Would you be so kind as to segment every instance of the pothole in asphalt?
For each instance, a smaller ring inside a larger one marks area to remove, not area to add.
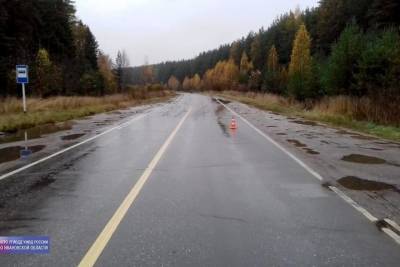
[[[227,104],[231,103],[231,101],[222,99],[216,99],[220,101],[218,102],[224,103],[222,104]]]
[[[386,163],[386,160],[379,158],[365,155],[357,154],[352,154],[344,156],[343,155],[342,160],[345,161],[354,163],[367,164],[382,164]]]
[[[345,130],[339,130],[334,133],[341,134],[354,134]]]
[[[8,147],[1,149],[0,150],[0,164],[3,163],[16,160],[20,158],[20,151],[26,148],[24,147],[18,146],[14,146],[12,147]],[[33,152],[31,153],[35,153],[45,148],[45,145],[38,145],[34,146],[31,146],[27,148]]]
[[[307,153],[312,155],[316,155],[320,154],[320,153],[316,151],[309,148],[304,148],[304,149]]]
[[[4,135],[0,136],[0,143],[5,143],[12,142],[21,141],[25,139],[25,132],[27,133],[27,137],[30,139],[34,139],[42,137],[42,135],[49,134],[61,131],[69,130],[72,129],[72,122],[63,122],[65,123],[51,124],[47,124],[41,125],[27,129],[22,129],[17,131],[13,133],[5,133]]]
[[[353,176],[347,176],[337,180],[339,184],[348,189],[355,190],[373,191],[392,190],[399,192],[398,188],[396,186],[382,182],[375,181],[363,179]]]
[[[352,138],[360,140],[376,140],[376,138],[368,136],[358,135],[351,135]]]
[[[277,135],[284,136],[288,134],[285,133],[277,133]]]
[[[67,140],[72,140],[77,139],[85,135],[84,133],[80,133],[78,134],[72,134],[64,136],[61,137],[61,139],[66,141]]]
[[[288,142],[294,145],[299,148],[301,148],[307,153],[312,155],[316,155],[320,154],[320,153],[312,149],[307,147],[307,145],[302,143],[299,141],[295,139],[287,139],[287,143]]]
[[[43,178],[36,182],[32,185],[30,187],[30,189],[36,190],[34,189],[40,189],[49,185],[56,181],[57,180],[51,177],[43,177]]]
[[[381,151],[385,150],[384,149],[372,147],[361,147],[360,145],[360,148],[368,150]]]
[[[319,124],[315,122],[311,121],[296,120],[291,122],[304,125],[313,126],[319,126]]]
[[[296,147],[300,147],[302,148],[306,147],[306,145],[295,139],[287,139],[287,143],[288,142],[296,146]]]

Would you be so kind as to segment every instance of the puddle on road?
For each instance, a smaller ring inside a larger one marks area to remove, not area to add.
[[[223,133],[226,137],[230,137],[230,135],[228,131],[227,126],[224,124],[219,120],[217,121],[219,122],[217,122]]]
[[[382,182],[380,182],[369,180],[363,179],[353,176],[347,176],[337,180],[339,184],[348,189],[355,190],[373,191],[392,190],[399,192],[398,188],[396,186]]]
[[[290,121],[297,124],[312,126],[319,126],[319,124],[315,122],[311,121],[296,120],[294,121]]]
[[[36,139],[41,137],[44,135],[53,133],[72,129],[73,122],[64,122],[64,123],[52,124],[46,124],[27,129],[21,130],[19,130],[13,133],[7,133],[1,136],[0,137],[0,144],[3,143],[13,142],[20,141],[24,140],[25,136],[25,132],[26,132],[29,139]]]
[[[66,141],[68,140],[72,140],[77,139],[85,135],[84,133],[79,133],[77,134],[72,134],[64,136],[61,137],[61,139]]]
[[[354,163],[367,164],[382,164],[386,163],[386,160],[379,158],[365,155],[357,154],[352,154],[344,156],[343,155],[342,160],[345,161]]]
[[[14,146],[12,147],[8,147],[1,149],[0,150],[0,164],[3,163],[16,160],[20,158],[20,151],[24,149],[25,149],[25,147],[19,146]],[[34,146],[30,146],[27,148],[33,152],[31,153],[35,153],[45,148],[45,145],[38,145]]]
[[[218,105],[215,111],[215,112],[217,115],[223,112],[224,112],[225,108],[221,105]]]

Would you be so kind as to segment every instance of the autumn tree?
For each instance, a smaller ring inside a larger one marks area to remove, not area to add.
[[[280,78],[281,71],[280,69],[278,52],[277,51],[275,45],[273,45],[270,49],[268,53],[267,61],[266,66],[267,66],[264,79],[264,89],[265,89],[270,92],[277,93],[281,93]]]
[[[188,91],[192,90],[191,89],[191,83],[190,78],[186,76],[183,81],[182,84],[182,86],[183,90]]]
[[[169,89],[177,91],[178,89],[179,91],[180,86],[180,82],[176,77],[172,75],[169,79],[167,84]]]
[[[297,33],[294,41],[293,46],[289,68],[289,81],[288,88],[289,94],[299,99],[303,99],[311,96],[310,84],[312,77],[312,60],[310,52],[311,40],[306,28],[304,24],[302,24],[299,29]]]
[[[97,62],[100,74],[101,74],[104,82],[105,92],[106,93],[116,93],[117,91],[117,83],[116,79],[115,74],[113,71],[113,63],[111,59],[107,54],[99,53],[98,59]]]
[[[239,69],[235,64],[233,59],[226,61],[222,61],[218,62],[214,68],[208,70],[205,74],[203,79],[205,90],[216,90],[218,91],[223,90],[228,90],[232,89],[236,87],[239,73]]]
[[[249,59],[245,51],[244,53],[243,51],[240,63],[240,68],[239,83],[243,84],[247,84],[250,72],[253,70],[253,65],[251,61]]]
[[[154,66],[150,65],[146,64],[148,65],[143,66],[142,72],[142,76],[141,78],[144,85],[149,84],[150,84],[154,83],[155,79]]]
[[[36,82],[35,87],[36,91],[39,96],[47,96],[51,94],[55,94],[60,93],[60,84],[61,80],[60,71],[52,62],[46,49],[39,49],[36,58]]]

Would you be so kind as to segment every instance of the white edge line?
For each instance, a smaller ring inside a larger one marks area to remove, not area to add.
[[[381,230],[393,239],[396,240],[394,241],[400,245],[400,236],[395,233],[395,232],[388,228],[385,227],[381,229]]]
[[[290,152],[285,148],[278,143],[269,136],[252,124],[246,119],[221,102],[218,98],[214,98],[217,102],[223,106],[233,114],[238,117],[254,130],[273,144],[286,154],[316,178],[321,181],[323,181],[322,176]],[[332,186],[328,187],[334,192],[341,198],[366,217],[370,222],[374,223],[379,220],[368,211],[336,187]],[[388,235],[393,239],[400,245],[400,236],[393,231],[385,227],[381,230]],[[397,230],[400,228],[393,220],[385,219],[386,222]],[[392,225],[390,221],[394,223]]]
[[[361,213],[372,222],[375,222],[379,220],[364,208],[362,207],[352,199],[342,192],[341,190],[334,186],[329,186],[329,188],[339,196],[346,202],[352,206]]]
[[[394,221],[390,219],[386,218],[383,220],[388,224],[394,229],[398,232],[400,233],[400,226]]]
[[[217,101],[232,113],[243,121],[261,135],[277,147],[291,158],[305,169],[320,181],[324,181],[323,180],[322,176],[315,171],[294,155],[285,148],[278,143],[266,134],[260,130],[252,124],[246,119],[221,102],[218,98]]]
[[[57,156],[75,148],[93,140],[98,138],[115,130],[120,129],[121,129],[127,126],[131,123],[140,119],[144,117],[147,114],[142,114],[126,122],[109,129],[103,132],[85,140],[81,142],[66,148],[48,156],[29,164],[17,169],[7,173],[0,176],[0,181],[23,171],[41,163]]]

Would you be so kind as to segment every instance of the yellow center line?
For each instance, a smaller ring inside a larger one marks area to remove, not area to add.
[[[85,255],[81,261],[78,266],[81,267],[92,266],[94,265],[104,249],[114,233],[138,195],[149,177],[163,155],[186,119],[189,115],[192,109],[190,108],[167,139],[159,150],[134,186],[123,201],[97,238]]]

